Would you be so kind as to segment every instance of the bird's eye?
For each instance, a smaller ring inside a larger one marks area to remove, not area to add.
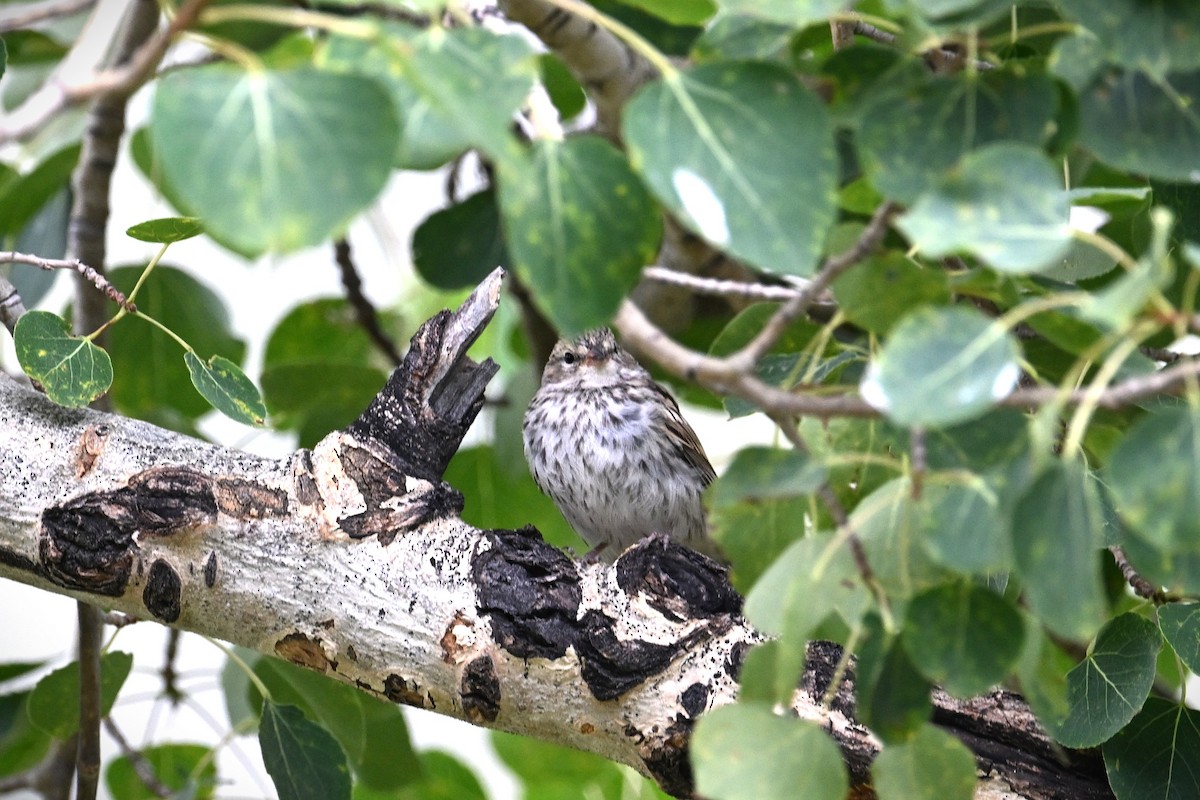
[[[568,365],[572,365],[577,362],[577,357],[574,352],[568,351],[562,356],[562,360],[564,364]]]

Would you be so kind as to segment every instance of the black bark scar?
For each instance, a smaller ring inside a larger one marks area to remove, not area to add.
[[[517,531],[498,530],[485,532],[493,547],[475,557],[471,568],[478,593],[480,613],[491,615],[492,635],[501,646],[519,658],[539,657],[552,659],[562,657],[578,637],[578,611],[582,596],[576,565],[563,553],[545,543],[534,529],[527,528]]]
[[[127,486],[110,491],[87,494],[45,510],[42,515],[38,546],[38,556],[46,578],[61,586],[108,596],[121,596],[127,587],[136,548],[134,533],[163,536],[215,521],[217,510],[211,479],[201,473],[182,467],[155,467],[132,476]]]
[[[464,668],[460,685],[460,690],[464,711],[468,720],[476,724],[495,722],[500,710],[501,688],[495,669],[495,665],[490,656],[482,655],[469,662]]]
[[[629,595],[637,594],[666,617],[677,622],[706,619],[710,622],[679,641],[667,645],[619,637],[615,620],[594,609],[579,617],[581,594],[577,563],[543,541],[532,527],[516,531],[497,530],[484,532],[493,546],[476,557],[472,567],[481,613],[490,615],[493,639],[516,657],[560,658],[572,646],[581,661],[581,674],[591,693],[599,700],[612,700],[662,671],[696,640],[723,633],[741,608],[741,599],[728,583],[727,570],[715,561],[661,537],[650,537],[621,556],[616,565],[618,585]],[[729,669],[740,668],[740,660]]]
[[[143,593],[143,602],[146,607],[155,617],[168,623],[176,622],[180,616],[182,585],[181,580],[175,569],[164,559],[156,559],[151,566]]]

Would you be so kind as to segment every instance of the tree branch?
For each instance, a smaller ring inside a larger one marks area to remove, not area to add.
[[[9,117],[15,120],[24,118],[24,122],[0,126],[0,144],[24,139],[40,130],[45,124],[64,109],[81,104],[101,95],[120,95],[129,96],[148,80],[176,35],[190,27],[209,0],[187,0],[178,9],[170,25],[160,34],[150,39],[123,65],[95,72],[88,81],[68,85],[50,80]]]
[[[21,13],[9,17],[0,21],[0,34],[27,28],[40,22],[61,17],[70,16],[88,9],[95,5],[97,0],[59,0],[59,2],[48,2],[30,8]]]
[[[586,89],[596,108],[598,130],[614,141],[619,138],[621,112],[626,102],[641,85],[655,76],[655,71],[649,63],[610,32],[544,0],[500,0],[499,7],[510,20],[524,25],[562,59]]]
[[[34,255],[10,251],[0,251],[0,263],[22,263],[50,271],[59,269],[72,271],[91,283],[113,302],[131,312],[136,312],[136,305],[128,301],[125,295],[109,282],[107,278],[99,271],[77,259],[47,259]]]
[[[362,282],[352,256],[351,248],[347,238],[343,237],[334,242],[335,260],[338,265],[341,279],[348,301],[355,312],[359,324],[379,349],[386,355],[393,365],[399,364],[402,358],[393,341],[382,330],[375,307],[362,291]]]

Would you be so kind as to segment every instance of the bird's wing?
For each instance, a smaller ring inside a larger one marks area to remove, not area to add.
[[[716,479],[716,474],[695,432],[683,416],[677,402],[666,389],[657,383],[653,383],[654,388],[663,398],[663,405],[666,410],[666,426],[668,434],[688,463],[695,467],[701,475],[705,487]]]

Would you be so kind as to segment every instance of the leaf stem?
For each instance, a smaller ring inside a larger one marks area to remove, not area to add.
[[[232,21],[258,21],[299,28],[306,27],[317,28],[328,32],[360,39],[373,39],[379,34],[380,25],[372,20],[351,19],[331,14],[299,8],[246,4],[231,4],[208,8],[200,15],[200,22],[207,25]]]

